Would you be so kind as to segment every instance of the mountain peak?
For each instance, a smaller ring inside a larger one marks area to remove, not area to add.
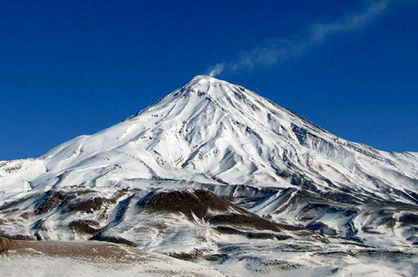
[[[299,256],[301,248],[308,247],[309,255],[330,246],[333,252],[346,254],[347,244],[351,240],[357,251],[369,251],[369,247],[384,247],[384,252],[388,249],[412,249],[417,242],[415,227],[418,205],[418,156],[410,153],[389,153],[347,141],[317,127],[310,122],[241,86],[199,74],[182,86],[129,119],[93,135],[77,137],[58,146],[40,158],[0,162],[0,235],[38,239],[100,239],[126,243],[161,253],[201,253],[210,257],[219,256],[245,263],[242,258],[245,254],[252,263],[284,265],[275,263],[283,257],[276,249]],[[289,245],[289,251],[282,246]]]
[[[180,88],[179,93],[174,92],[174,96],[188,96],[196,93],[200,97],[204,96],[213,100],[218,100],[220,104],[228,99],[239,97],[242,98],[251,93],[247,90],[241,86],[231,83],[227,81],[218,79],[208,75],[196,75],[182,87]]]
[[[208,75],[197,75],[193,77],[188,83],[192,83],[207,82],[216,82],[216,81],[220,82],[222,81],[218,79]]]
[[[234,88],[237,90],[241,88],[241,91],[246,91],[242,87],[230,83],[207,75],[196,75],[182,86],[164,97],[152,105],[128,117],[127,120],[137,118],[148,110],[155,110],[161,108],[161,106],[170,105],[174,105],[181,110],[187,105],[183,102],[186,98],[189,103],[189,109],[194,110],[190,106],[199,106],[199,102],[214,101],[221,105],[228,99],[234,95]]]
[[[206,88],[209,88],[211,84],[212,85],[219,83],[228,83],[228,82],[220,80],[210,76],[206,75],[196,75],[184,85],[184,88],[187,89],[192,89],[201,86],[206,86]]]

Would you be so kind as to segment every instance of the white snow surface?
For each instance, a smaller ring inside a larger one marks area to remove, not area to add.
[[[221,258],[210,263],[225,272],[234,267],[268,275],[289,270],[320,270],[329,265],[313,257],[338,253],[346,260],[354,259],[349,251],[358,251],[356,261],[365,255],[369,258],[406,255],[408,261],[405,271],[391,267],[392,262],[385,263],[388,276],[406,276],[417,273],[416,248],[418,241],[418,152],[397,153],[381,151],[365,145],[348,141],[330,133],[307,120],[243,87],[207,76],[197,76],[156,103],[114,126],[92,135],[77,137],[58,146],[38,158],[0,162],[0,234],[11,236],[24,236],[42,239],[58,239],[70,240],[89,239],[96,234],[77,232],[70,224],[77,220],[91,221],[101,235],[123,238],[148,251],[162,253],[189,253],[197,251],[203,255],[219,254]],[[245,210],[273,222],[303,227],[325,238],[328,242],[306,238],[287,229],[280,232],[293,237],[287,240],[267,239],[254,239],[238,234],[219,233],[209,221],[196,217],[192,220],[182,213],[152,213],[137,207],[154,192],[207,189]],[[348,262],[338,271],[330,264],[323,275],[348,276],[362,271]],[[103,203],[88,210],[71,210],[72,204],[95,199],[104,199]],[[370,264],[370,276],[379,276]]]

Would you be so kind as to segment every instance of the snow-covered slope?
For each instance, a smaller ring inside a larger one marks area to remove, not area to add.
[[[153,251],[187,256],[196,259],[206,257],[214,263],[223,263],[227,260],[241,259],[249,250],[257,260],[273,259],[277,248],[296,240],[307,251],[318,251],[351,243],[357,247],[400,248],[411,252],[418,241],[418,193],[418,152],[389,153],[343,139],[332,134],[301,117],[240,86],[206,76],[197,76],[158,102],[118,124],[93,135],[77,137],[58,146],[39,158],[0,162],[0,234],[41,239],[92,239],[115,240]]]

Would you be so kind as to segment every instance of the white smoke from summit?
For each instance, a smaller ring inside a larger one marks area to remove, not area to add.
[[[380,0],[371,2],[364,11],[347,15],[341,19],[326,23],[316,23],[311,25],[306,33],[298,39],[275,39],[265,43],[262,47],[257,47],[249,51],[242,52],[237,59],[227,62],[219,63],[214,65],[209,68],[208,75],[213,76],[219,75],[225,71],[250,70],[257,66],[271,66],[290,58],[301,55],[313,46],[322,44],[328,38],[333,35],[338,33],[354,31],[364,27],[372,21],[386,9],[388,5],[388,0]]]

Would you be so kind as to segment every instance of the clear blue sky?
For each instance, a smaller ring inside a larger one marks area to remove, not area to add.
[[[0,109],[2,116],[0,122],[0,160],[39,156],[56,145],[81,134],[91,134],[114,124],[147,106],[198,74],[206,73],[211,65],[224,61],[230,67],[246,53],[257,55],[257,49],[270,49],[272,41],[297,41],[296,45],[309,41],[309,46],[297,53],[271,63],[257,61],[251,67],[234,70],[226,68],[218,78],[241,84],[285,107],[298,113],[339,136],[386,150],[397,151],[418,151],[418,2],[413,0],[389,1],[383,10],[371,15],[357,26],[340,26],[363,15],[369,6],[378,1],[359,0],[341,1],[330,0],[266,1],[85,1],[49,1],[5,0],[0,2]],[[321,42],[312,43],[309,34],[316,24],[321,24],[331,30]]]

